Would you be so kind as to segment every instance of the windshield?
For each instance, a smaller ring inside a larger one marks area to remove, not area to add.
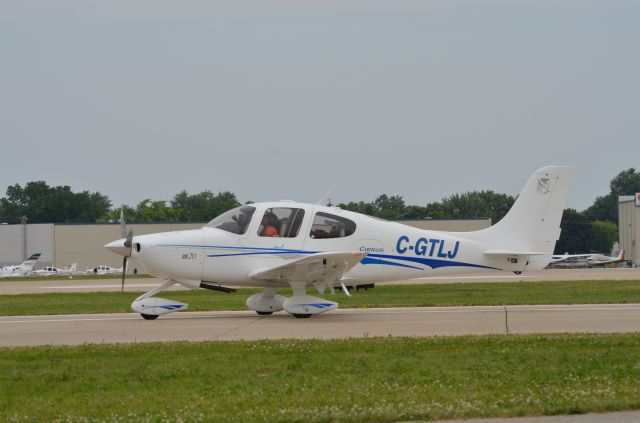
[[[255,207],[249,206],[242,206],[228,211],[218,216],[209,222],[205,227],[221,229],[232,233],[241,235],[246,232],[252,217],[255,211]]]

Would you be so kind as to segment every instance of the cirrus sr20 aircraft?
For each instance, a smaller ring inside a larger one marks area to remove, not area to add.
[[[133,300],[132,309],[148,319],[187,308],[187,304],[153,296],[177,283],[192,288],[232,291],[234,286],[263,288],[262,292],[250,296],[246,301],[247,307],[264,316],[283,310],[299,318],[326,312],[338,308],[338,303],[307,294],[307,289],[316,289],[320,295],[341,286],[348,295],[345,285],[366,284],[490,270],[504,270],[519,274],[528,269],[542,269],[548,264],[560,232],[559,226],[566,196],[571,168],[563,166],[550,166],[539,169],[531,176],[510,211],[501,221],[489,228],[472,232],[439,232],[419,229],[332,207],[286,201],[249,204],[229,211],[217,217],[200,229],[135,236],[130,231],[127,237],[107,244],[105,248],[140,262],[150,274],[167,280],[161,285]],[[293,295],[287,298],[276,294],[276,288],[290,287]]]

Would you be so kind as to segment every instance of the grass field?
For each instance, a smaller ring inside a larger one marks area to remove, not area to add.
[[[379,338],[324,341],[302,340],[149,344],[0,349],[0,421],[78,421],[140,421],[145,422],[174,421],[297,421],[320,422],[336,421],[359,422],[582,413],[640,408],[640,335],[495,336],[421,339],[407,338]]]
[[[338,290],[335,296],[325,293],[324,297],[338,302],[342,308],[425,306],[444,306],[542,304],[619,303],[640,303],[640,281],[607,281],[522,282],[514,283],[461,283],[428,285],[381,285],[367,291],[354,291],[351,298],[347,297]],[[0,315],[61,314],[123,312],[129,312],[131,302],[140,294],[128,292],[98,292],[94,293],[63,293],[8,295],[0,296]],[[227,294],[202,290],[164,292],[158,295],[189,303],[189,310],[246,310],[245,299],[258,290],[252,289],[242,289],[235,293]],[[290,290],[282,290],[282,295],[291,296]]]

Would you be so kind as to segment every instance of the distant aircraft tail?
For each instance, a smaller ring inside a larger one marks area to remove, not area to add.
[[[21,273],[26,275],[27,274],[32,271],[35,264],[40,257],[42,253],[33,253],[28,259],[18,266],[21,270],[22,271]]]
[[[77,270],[77,263],[73,263],[69,268],[70,269],[68,269],[70,273],[75,273]]]
[[[516,258],[510,261],[515,264],[519,256],[520,262],[518,266],[501,266],[501,268],[512,270],[520,270],[523,261],[529,264],[529,269],[533,268],[538,269],[544,268],[549,262],[560,234],[560,224],[569,183],[569,177],[573,167],[566,166],[547,166],[538,170],[531,176],[512,207],[502,220],[491,227],[480,231],[465,233],[465,237],[477,241],[486,247],[485,254],[489,257]]]

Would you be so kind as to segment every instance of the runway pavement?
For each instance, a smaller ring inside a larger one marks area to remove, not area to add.
[[[636,423],[640,422],[640,411],[621,411],[623,412],[599,413],[593,413],[577,415],[555,416],[520,417],[508,418],[486,418],[476,419],[454,420],[431,422],[434,423]]]
[[[640,268],[600,268],[596,269],[553,269],[527,272],[519,276],[509,272],[502,272],[492,271],[453,276],[428,277],[409,281],[392,282],[391,284],[424,284],[498,282],[546,281],[595,280],[640,280]],[[10,295],[36,293],[69,292],[120,291],[122,282],[118,279],[98,279],[89,280],[79,277],[66,280],[50,280],[20,281],[0,280],[0,295]],[[162,283],[161,279],[151,278],[129,279],[125,286],[125,291],[136,292],[147,291]],[[168,290],[181,290],[186,288],[176,285]]]
[[[312,338],[327,339],[373,336],[437,336],[523,333],[640,332],[640,305],[612,304],[608,305],[582,305],[467,307],[396,308],[382,309],[341,309],[307,319],[297,319],[285,313],[263,317],[249,311],[205,312],[182,312],[160,317],[153,321],[146,321],[136,314],[69,315],[0,317],[0,346],[55,345],[74,345],[88,343],[126,343],[137,342],[225,340],[246,340],[291,338],[306,339]]]

